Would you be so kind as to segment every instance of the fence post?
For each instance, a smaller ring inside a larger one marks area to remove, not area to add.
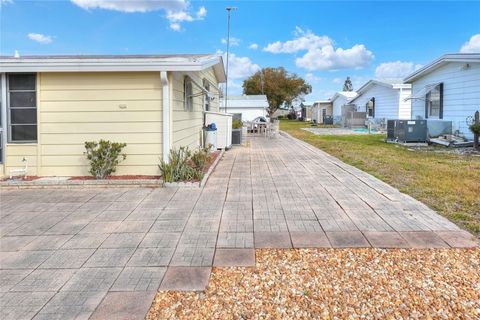
[[[479,135],[476,133],[474,133],[474,147],[476,150],[480,150],[479,143]],[[475,124],[479,124],[480,122],[480,112],[476,110],[474,118],[474,122]]]

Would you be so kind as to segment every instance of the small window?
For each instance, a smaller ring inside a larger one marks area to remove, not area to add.
[[[371,98],[367,103],[366,106],[367,112],[367,116],[370,117],[374,118],[375,116],[375,98]]]
[[[438,84],[438,85],[428,92],[426,96],[426,111],[428,118],[442,118],[442,111],[441,113],[442,105],[442,96],[443,86],[442,84]]]
[[[36,93],[36,74],[8,74],[8,109],[9,131],[9,142],[36,142],[37,138],[37,116]]]
[[[193,86],[191,78],[189,76],[185,76],[184,81],[184,110],[187,111],[192,111],[193,109]]]
[[[210,109],[210,97],[208,93],[210,92],[210,84],[208,80],[207,79],[203,79],[203,86],[206,91],[204,95],[204,107],[205,111],[209,111]]]

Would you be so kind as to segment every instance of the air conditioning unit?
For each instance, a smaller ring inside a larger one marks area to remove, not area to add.
[[[387,140],[392,141],[405,142],[403,143],[412,142],[427,142],[427,137],[428,129],[426,120],[387,120]]]

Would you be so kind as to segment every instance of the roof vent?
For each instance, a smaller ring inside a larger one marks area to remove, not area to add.
[[[20,54],[18,50],[15,50],[14,54],[14,58],[20,58]]]

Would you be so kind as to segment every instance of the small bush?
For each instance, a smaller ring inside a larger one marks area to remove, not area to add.
[[[111,142],[107,140],[100,140],[99,142],[93,141],[85,142],[85,146],[87,158],[90,162],[90,168],[89,172],[98,179],[104,179],[114,173],[119,162],[126,159],[126,154],[122,154],[122,150],[126,145],[125,143],[121,143]]]
[[[469,127],[472,133],[479,135],[480,135],[480,123],[475,123],[471,125],[469,126],[471,127]]]
[[[232,123],[232,129],[241,129],[243,125],[242,121],[240,120],[233,120]]]
[[[209,160],[209,156],[208,152],[209,148],[201,148],[195,152],[191,155],[191,160],[195,168],[196,168],[203,171],[203,169],[208,161]]]
[[[168,164],[162,160],[160,161],[159,168],[164,182],[173,182],[184,181],[201,180],[204,174],[202,170],[204,168],[199,169],[190,165],[189,162],[193,162],[191,158],[192,154],[188,147],[181,147],[177,150],[173,149],[170,150],[169,160]],[[196,159],[197,161],[200,159]]]

